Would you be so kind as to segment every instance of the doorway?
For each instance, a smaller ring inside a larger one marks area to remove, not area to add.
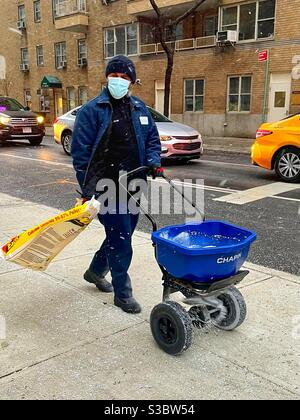
[[[271,74],[270,89],[269,110],[268,121],[273,122],[281,120],[285,118],[289,115],[290,111],[291,84],[291,74],[287,73],[288,74]]]
[[[56,90],[54,94],[55,100],[55,117],[59,117],[63,115],[63,97],[62,92],[58,92]]]
[[[164,103],[165,87],[165,83],[166,82],[157,80],[156,82],[155,80],[155,109],[159,112],[163,114],[164,114]],[[171,97],[170,95],[169,113],[170,115],[171,105]]]

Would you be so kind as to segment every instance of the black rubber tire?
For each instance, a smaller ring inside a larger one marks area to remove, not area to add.
[[[31,146],[37,146],[41,145],[42,141],[43,141],[43,137],[39,137],[34,139],[29,139],[29,142]]]
[[[150,321],[152,334],[159,347],[168,354],[173,355],[180,355],[190,347],[192,343],[193,333],[193,326],[189,315],[181,305],[176,302],[168,301],[170,302],[159,303],[152,311]]]
[[[61,141],[64,152],[69,156],[71,156],[71,152],[72,138],[72,132],[70,131],[66,131],[62,134],[62,138]]]
[[[300,182],[300,149],[292,147],[287,147],[280,152],[276,157],[275,162],[275,171],[277,175],[282,181],[292,183]],[[299,165],[299,171],[293,176],[287,173],[288,170],[287,166],[289,161],[292,165],[293,160],[298,167]]]
[[[241,293],[236,287],[232,286],[228,290],[217,296],[217,299],[221,300],[227,311],[226,317],[225,315],[220,322],[216,319],[212,318],[214,325],[218,328],[222,330],[228,331],[232,331],[242,325],[246,318],[247,314],[247,308],[245,300]]]

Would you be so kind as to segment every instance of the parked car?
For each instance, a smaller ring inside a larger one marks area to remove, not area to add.
[[[267,169],[274,170],[280,179],[286,182],[300,182],[300,114],[296,114],[285,119],[274,123],[265,123],[258,129],[255,142],[252,147],[252,163]]]
[[[170,120],[163,115],[148,106],[148,108],[157,126],[162,144],[162,155],[163,159],[175,159],[187,161],[194,159],[199,159],[203,153],[203,143],[201,135],[194,129],[190,127]],[[54,138],[57,144],[61,144],[65,152],[70,156],[72,140],[72,134],[77,113],[80,107],[77,107],[54,121]]]
[[[41,144],[45,135],[44,117],[30,111],[30,109],[21,105],[16,99],[1,96],[0,99],[0,142],[12,140],[16,140],[25,139],[29,141],[31,145],[37,146]]]

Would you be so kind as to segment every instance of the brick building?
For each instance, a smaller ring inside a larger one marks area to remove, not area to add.
[[[300,110],[300,0],[207,0],[198,10],[178,27],[175,39],[170,37],[176,48],[170,109],[173,119],[193,126],[206,135],[219,136],[253,136],[262,119],[275,120]],[[0,93],[15,97],[35,110],[44,112],[49,124],[57,116],[97,95],[105,83],[104,70],[107,60],[115,54],[125,54],[130,56],[136,64],[142,86],[134,87],[134,92],[159,111],[163,109],[165,57],[153,24],[154,12],[148,0],[1,0],[0,31],[1,36],[0,61]],[[157,0],[158,5],[169,10],[173,16],[179,15],[193,4],[188,0]],[[258,61],[259,52],[267,50],[269,55],[269,63]]]

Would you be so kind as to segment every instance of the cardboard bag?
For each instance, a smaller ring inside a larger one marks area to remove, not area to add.
[[[92,200],[73,208],[50,219],[22,233],[18,236],[11,239],[7,244],[2,247],[2,256],[8,261],[33,270],[41,271],[45,271],[53,259],[70,243],[82,232],[83,232],[92,221],[96,217],[100,210],[100,204],[94,197]]]

